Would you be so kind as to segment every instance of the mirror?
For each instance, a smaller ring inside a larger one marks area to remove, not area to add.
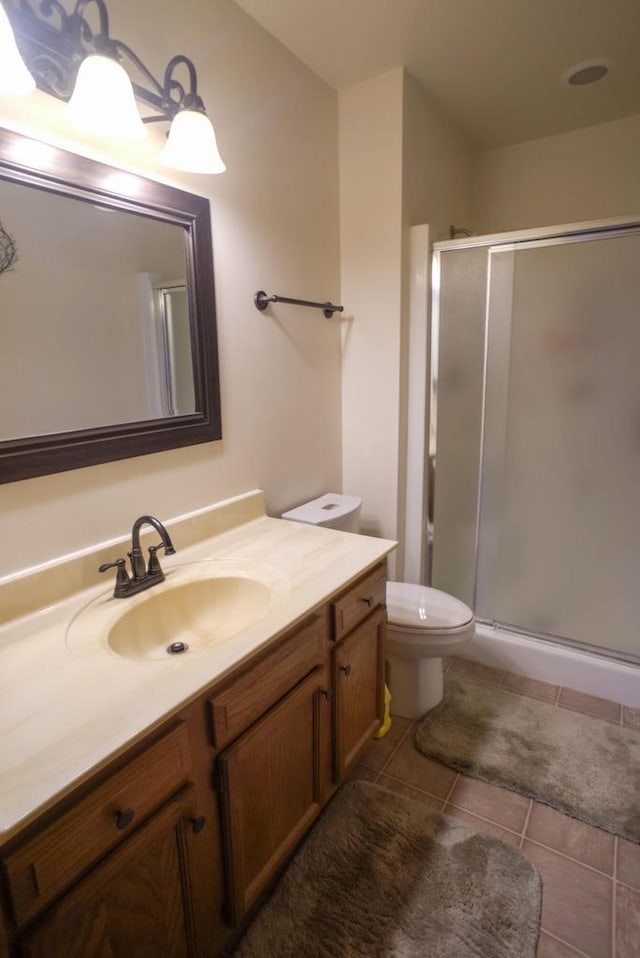
[[[5,482],[221,438],[211,227],[208,200],[19,136],[0,129],[0,320],[2,324],[0,359],[0,480]]]

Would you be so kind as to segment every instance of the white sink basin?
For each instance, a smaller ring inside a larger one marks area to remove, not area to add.
[[[74,654],[86,656],[99,648],[134,661],[162,660],[169,661],[211,648],[230,639],[265,616],[275,603],[281,601],[288,592],[286,581],[276,570],[241,560],[212,560],[178,565],[167,573],[165,581],[137,595],[123,599],[114,599],[111,592],[86,605],[75,617],[67,629],[67,645]]]

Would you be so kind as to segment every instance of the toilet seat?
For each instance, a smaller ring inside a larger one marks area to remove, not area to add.
[[[474,619],[473,611],[462,602],[449,594],[430,587],[414,584],[395,582],[388,582],[386,588],[387,616],[389,625],[399,627],[409,635],[413,633],[416,637],[427,634],[432,631],[440,633],[455,633],[471,624]]]
[[[458,653],[473,635],[475,630],[475,618],[472,610],[459,600],[439,590],[419,585],[394,582],[388,582],[387,587],[387,616],[388,620],[386,648],[388,657],[401,657],[407,661],[438,658]]]

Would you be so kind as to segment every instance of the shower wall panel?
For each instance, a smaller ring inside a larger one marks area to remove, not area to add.
[[[443,254],[434,272],[439,277],[439,294],[433,308],[433,318],[439,330],[437,370],[432,402],[432,414],[437,420],[436,476],[434,498],[434,548],[432,562],[432,582],[471,606],[474,591],[477,511],[478,507],[478,475],[480,467],[480,439],[482,420],[485,307],[487,283],[487,249],[462,249],[454,255]]]
[[[439,401],[434,568],[434,585],[445,588],[452,583],[472,594],[477,616],[528,632],[609,651],[630,659],[640,658],[640,511],[637,504],[640,482],[640,232],[630,229],[487,247],[485,316],[481,337],[474,327],[474,347],[484,358],[482,415],[467,421],[470,450],[469,468],[440,455],[443,429],[451,429],[452,398],[441,388]],[[447,514],[437,514],[440,487],[467,485],[466,514],[471,515],[473,481],[478,479],[476,542],[472,549],[470,528],[464,544],[452,537],[460,559],[457,584],[441,574],[452,565],[451,544],[444,544],[445,567],[439,557],[442,541],[448,538]],[[441,307],[441,372],[455,365],[456,338],[444,333],[452,314]],[[449,270],[442,270],[441,305],[449,301],[444,286]],[[448,472],[452,466],[465,472],[465,480]],[[471,366],[466,342],[461,350],[469,370]],[[478,305],[472,315],[479,326]]]

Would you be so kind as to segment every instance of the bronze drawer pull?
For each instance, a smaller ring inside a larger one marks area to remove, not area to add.
[[[324,688],[319,690],[321,695],[328,701],[331,701],[333,698],[333,690],[330,688],[324,689]]]
[[[376,599],[372,596],[362,597],[362,601],[366,604],[368,608],[371,608],[374,604]]]
[[[198,816],[190,820],[191,827],[194,834],[197,834],[205,828],[206,820],[204,816]]]
[[[131,823],[134,817],[134,810],[130,808],[127,808],[122,810],[118,810],[115,817],[117,829],[122,830],[128,827]]]
[[[352,669],[351,665],[347,664],[348,665],[340,666],[340,671],[344,673],[346,677],[351,674]]]

